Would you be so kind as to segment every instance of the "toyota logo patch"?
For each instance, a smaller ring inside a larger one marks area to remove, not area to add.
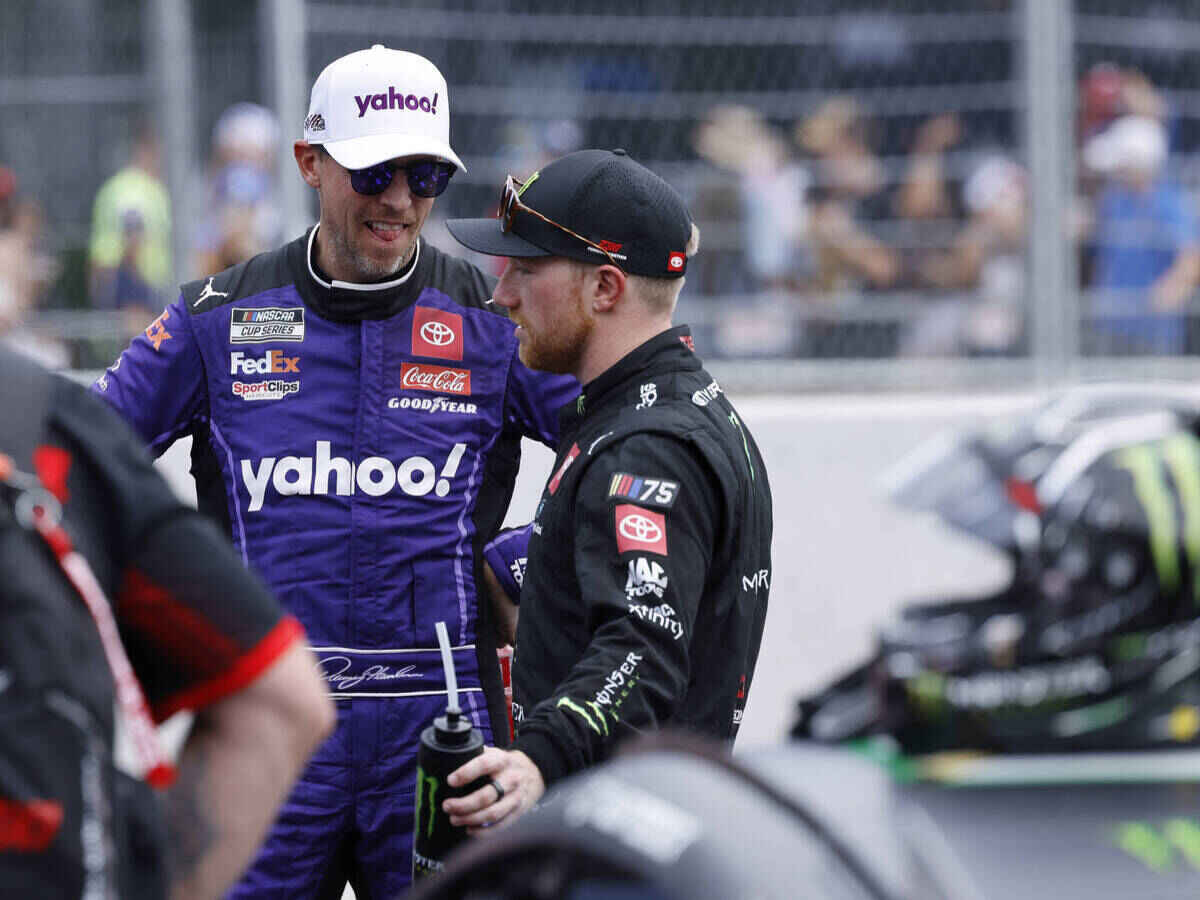
[[[667,555],[667,545],[664,515],[632,504],[620,504],[615,507],[616,542],[619,552],[649,552]]]
[[[459,314],[431,307],[419,306],[414,309],[412,336],[412,350],[414,355],[459,361],[463,360],[463,317]]]
[[[450,327],[439,321],[430,321],[421,326],[421,334],[423,338],[431,344],[438,347],[443,347],[449,344],[453,341],[455,336],[454,332]]]

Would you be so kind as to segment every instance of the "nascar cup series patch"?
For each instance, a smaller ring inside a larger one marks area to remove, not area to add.
[[[627,499],[642,503],[670,508],[675,501],[680,485],[675,481],[651,478],[617,471],[611,476],[608,492],[608,498]]]
[[[283,341],[304,341],[304,309],[299,307],[277,308],[233,308],[231,313],[230,342],[235,344],[244,343],[259,343]]]

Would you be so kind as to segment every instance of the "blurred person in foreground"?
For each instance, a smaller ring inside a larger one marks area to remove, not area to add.
[[[276,172],[276,154],[279,138],[279,129],[273,114],[263,106],[239,101],[223,111],[213,130],[211,169],[205,189],[204,219],[198,226],[195,272],[220,271],[269,249],[282,239]]]
[[[1097,316],[1092,326],[1095,349],[1100,352],[1171,354],[1184,353],[1186,337],[1186,307],[1200,280],[1200,241],[1190,195],[1167,173],[1167,135],[1161,122],[1145,116],[1122,116],[1084,145],[1083,164],[1104,178],[1092,212],[1090,240],[1093,246],[1093,311]]]
[[[496,619],[481,587],[482,544],[499,529],[515,484],[522,435],[553,444],[559,408],[579,394],[574,378],[533,373],[520,362],[513,325],[489,302],[493,283],[475,267],[432,248],[420,234],[427,217],[461,163],[449,143],[447,81],[429,59],[376,45],[330,62],[314,82],[302,139],[293,146],[299,174],[320,196],[320,223],[285,246],[183,286],[181,293],[94,386],[159,454],[181,435],[190,435],[200,508],[221,522],[245,560],[264,576],[284,606],[305,624],[331,695],[338,699],[339,726],[302,777],[257,860],[232,895],[239,897],[339,897],[348,880],[360,898],[395,897],[410,883],[416,756],[420,732],[446,709],[446,688],[434,624],[448,624],[463,710],[489,741],[508,738]]]
[[[762,637],[769,588],[772,503],[766,469],[753,439],[718,384],[701,366],[688,327],[670,324],[690,257],[698,250],[699,234],[675,189],[621,151],[583,150],[560,158],[519,183],[509,175],[497,219],[449,220],[451,234],[475,251],[509,258],[494,298],[517,324],[521,359],[532,368],[573,375],[585,386],[576,403],[564,409],[556,461],[533,522],[524,577],[513,670],[516,738],[511,751],[490,747],[447,778],[453,787],[487,776],[491,783],[470,794],[442,802],[453,823],[473,830],[514,820],[535,804],[549,784],[606,758],[620,738],[669,724],[733,742],[741,721]]]
[[[137,130],[129,163],[103,183],[95,198],[88,255],[90,297],[93,308],[121,311],[131,334],[141,328],[163,301],[170,282],[171,236],[171,209],[169,193],[161,178],[161,150],[158,137],[147,124]]]
[[[0,570],[3,574],[0,658],[0,894],[33,898],[216,898],[247,865],[302,765],[334,722],[300,625],[280,609],[209,522],[177,500],[126,426],[83,388],[0,348]],[[154,724],[185,708],[197,711],[175,770],[158,746]],[[132,775],[124,773],[116,734],[125,735]]]

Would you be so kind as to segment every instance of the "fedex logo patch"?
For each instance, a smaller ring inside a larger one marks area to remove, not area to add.
[[[414,308],[412,335],[412,351],[414,355],[461,361],[463,357],[463,339],[462,316],[458,314],[421,306]]]
[[[664,515],[630,504],[620,504],[615,507],[615,527],[618,553],[633,552],[649,552],[659,554],[664,556],[668,555]]]
[[[230,356],[230,375],[270,374],[291,372],[299,373],[299,356],[287,357],[281,350],[271,350],[257,358],[248,357],[243,351],[233,351]]]
[[[166,329],[166,323],[170,316],[170,309],[165,309],[145,330],[145,335],[152,344],[155,351],[158,352],[163,342],[172,339],[172,335]]]

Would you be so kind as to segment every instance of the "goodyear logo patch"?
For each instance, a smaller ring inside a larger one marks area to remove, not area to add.
[[[304,341],[304,308],[294,307],[282,308],[268,307],[254,309],[234,308],[231,315],[230,342],[236,344],[287,341]]]
[[[673,505],[679,490],[679,483],[670,480],[651,478],[617,471],[610,479],[608,494],[610,498],[628,499],[641,503],[668,508]]]

